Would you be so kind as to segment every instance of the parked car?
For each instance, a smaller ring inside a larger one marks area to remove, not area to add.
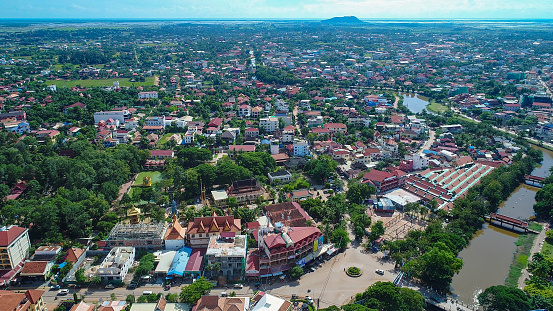
[[[67,295],[69,292],[69,290],[67,289],[61,289],[60,291],[59,289],[58,295],[63,296],[63,295]]]
[[[52,290],[59,290],[60,289],[60,285],[51,285],[50,288]]]
[[[384,270],[380,269],[376,269],[376,271],[375,272],[380,275],[384,275]]]
[[[114,289],[115,287],[115,286],[111,284],[107,284],[105,287],[105,289]]]
[[[128,289],[135,289],[137,286],[137,284],[132,283],[128,285],[127,288]]]
[[[234,288],[238,289],[242,289],[243,288],[243,284],[234,284]]]
[[[171,286],[172,285],[167,284],[164,286],[164,290],[170,290]]]

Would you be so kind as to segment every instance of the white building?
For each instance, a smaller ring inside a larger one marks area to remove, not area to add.
[[[277,117],[271,116],[272,117],[262,118],[260,120],[259,127],[265,131],[267,133],[272,133],[278,130],[279,128],[279,121]]]
[[[122,110],[124,111],[103,111],[94,113],[94,123],[97,124],[101,121],[106,121],[110,119],[117,120],[122,125],[125,121],[125,117],[129,114],[127,110]]]
[[[410,155],[406,155],[405,158],[407,160],[412,160],[413,162],[413,170],[419,170],[426,169],[429,165],[429,159],[423,154],[414,154]]]
[[[283,171],[272,172],[268,173],[268,177],[271,184],[275,182],[273,181],[278,181],[282,183],[285,183],[291,181],[292,175],[291,173],[285,170]]]
[[[148,117],[145,122],[145,125],[148,126],[162,126],[165,130],[166,124],[166,120],[165,116],[151,116],[153,117]]]
[[[135,247],[116,247],[111,250],[100,266],[97,271],[97,276],[101,278],[103,282],[111,283],[112,282],[122,282],[133,262],[135,257]]]
[[[139,92],[138,97],[140,98],[138,99],[143,99],[158,98],[158,92],[156,91],[152,91],[150,92]]]

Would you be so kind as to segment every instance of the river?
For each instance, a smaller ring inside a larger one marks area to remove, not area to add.
[[[518,239],[518,234],[485,223],[482,229],[478,231],[470,242],[469,246],[459,253],[459,257],[463,259],[464,264],[462,269],[458,275],[454,276],[451,286],[454,296],[465,304],[471,305],[477,302],[476,297],[482,290],[494,285],[503,285],[505,280],[508,275],[516,247],[515,243]],[[535,202],[535,195],[538,189],[522,184],[499,206],[498,213],[518,219],[528,219],[534,215],[533,206]],[[543,161],[541,166],[533,170],[532,175],[543,177],[548,176],[549,168],[553,167],[553,152],[542,148],[535,147],[543,152]]]
[[[421,113],[429,103],[429,98],[418,94],[412,93],[400,93],[401,96],[402,94],[403,100],[403,105],[407,107],[411,112],[416,113]]]

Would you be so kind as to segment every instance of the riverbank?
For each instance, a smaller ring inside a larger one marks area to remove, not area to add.
[[[526,268],[528,259],[531,258],[532,254],[533,247],[535,243],[538,239],[536,239],[538,235],[531,233],[526,233],[524,234],[520,234],[517,243],[516,241],[517,248],[513,256],[513,260],[510,267],[509,273],[505,281],[505,285],[511,287],[518,287],[522,278],[524,283],[523,270]],[[541,232],[542,226],[536,223],[531,223],[530,228]]]
[[[426,109],[435,113],[442,113],[447,111],[450,109],[446,106],[438,103],[433,99],[430,99],[429,103],[430,104],[426,106]]]

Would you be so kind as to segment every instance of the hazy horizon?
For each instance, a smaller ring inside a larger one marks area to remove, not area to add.
[[[25,1],[5,0],[3,9],[0,13],[0,19],[160,19],[167,20],[184,19],[208,19],[229,20],[244,19],[289,19],[317,20],[340,16],[355,16],[363,20],[378,19],[436,19],[440,20],[457,19],[488,19],[492,20],[513,19],[521,20],[550,19],[553,11],[553,0],[528,0],[524,2],[517,0],[353,0],[282,0],[278,1],[256,0],[167,0],[162,3],[140,0],[122,0],[116,1],[98,0],[93,2],[78,0],[57,0],[49,1],[29,0]]]

